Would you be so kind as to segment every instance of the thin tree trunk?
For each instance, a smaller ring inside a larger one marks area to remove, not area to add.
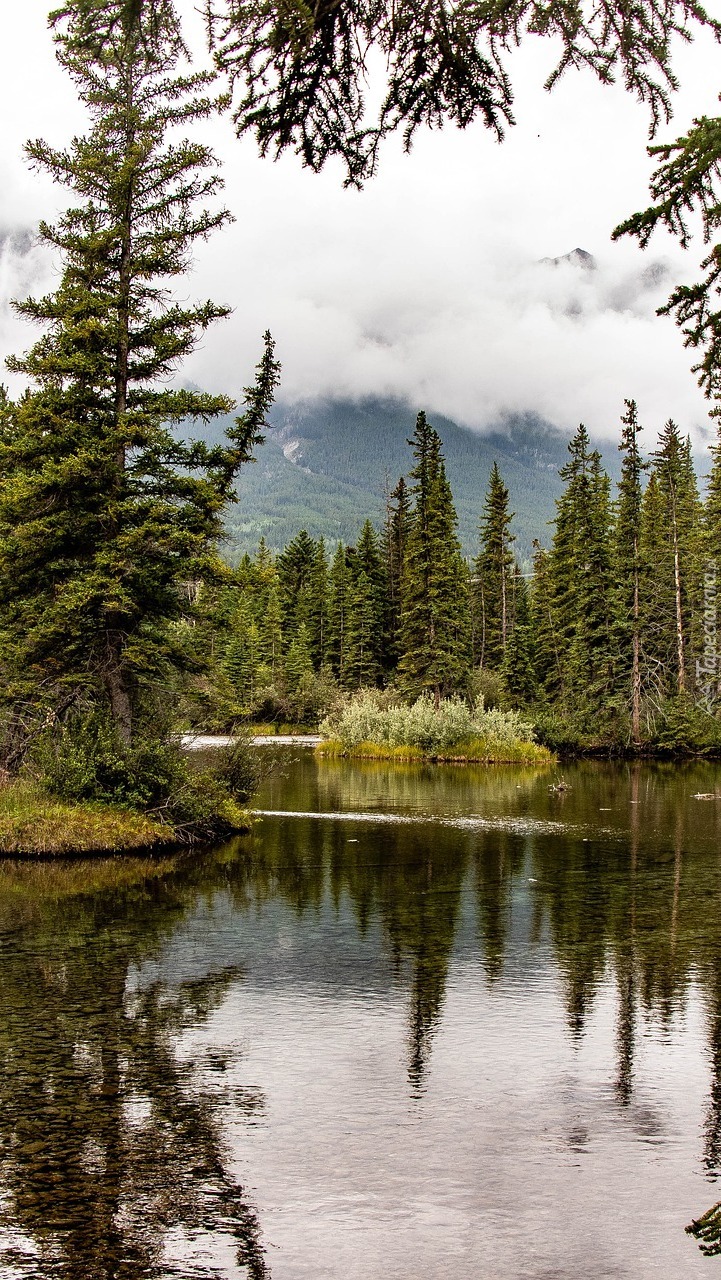
[[[677,650],[678,674],[677,685],[679,694],[684,693],[686,688],[685,669],[685,643],[683,621],[681,589],[680,559],[676,513],[674,503],[673,519],[674,576]]]
[[[633,612],[632,677],[632,734],[634,745],[638,745],[640,741],[640,712],[641,690],[640,655],[640,642],[639,627],[640,611],[639,588],[638,553],[637,539],[634,537],[634,589]]]
[[[107,647],[107,663],[102,676],[110,703],[112,716],[123,741],[129,745],[132,740],[132,710],[130,697],[123,670],[122,659],[123,642],[121,635],[108,636]]]
[[[501,591],[502,605],[501,632],[502,652],[505,658],[507,630],[507,601],[506,578],[506,567],[504,562],[501,568]]]
[[[129,360],[130,301],[131,289],[132,219],[134,193],[132,173],[128,180],[120,213],[120,228],[121,248],[119,272],[119,291],[117,317],[118,329],[116,351],[115,390],[116,463],[118,469],[117,486],[122,489],[127,460],[123,422],[127,411]],[[114,630],[107,635],[108,663],[103,677],[110,702],[112,716],[123,741],[130,744],[132,737],[132,708],[123,666],[123,636],[120,631]],[[133,99],[132,67],[127,70],[126,100],[129,119],[132,111]],[[135,142],[134,131],[131,124],[126,135],[126,156],[129,156]]]

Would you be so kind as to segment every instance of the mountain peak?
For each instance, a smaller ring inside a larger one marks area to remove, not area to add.
[[[556,257],[546,257],[540,260],[542,264],[556,267],[566,263],[580,268],[587,271],[591,271],[596,270],[597,264],[593,255],[580,247],[576,247],[571,251],[563,255]]]

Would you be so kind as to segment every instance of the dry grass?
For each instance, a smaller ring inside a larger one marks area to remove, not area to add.
[[[173,830],[166,825],[142,814],[111,806],[88,804],[67,804],[54,799],[35,786],[24,782],[14,782],[0,787],[0,856],[63,856],[75,854],[129,852],[154,849],[173,842]]]
[[[547,748],[531,742],[520,742],[509,743],[489,742],[482,739],[467,739],[444,751],[430,753],[418,747],[406,745],[394,746],[365,741],[351,747],[336,739],[324,741],[316,749],[318,755],[339,758],[373,759],[391,761],[424,761],[434,763],[464,763],[545,765],[553,763],[555,758]]]

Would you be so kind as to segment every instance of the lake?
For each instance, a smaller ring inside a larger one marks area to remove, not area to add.
[[[706,1256],[686,1227],[721,1200],[721,765],[579,763],[563,767],[567,791],[549,792],[560,771],[323,761],[307,750],[264,782],[255,832],[218,848],[177,858],[35,865],[0,863],[0,1274],[4,1280],[139,1280],[166,1277],[380,1280],[551,1280],[721,1277],[721,1256]]]

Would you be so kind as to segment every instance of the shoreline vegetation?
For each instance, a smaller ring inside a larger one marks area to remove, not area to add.
[[[191,824],[175,824],[157,815],[106,802],[60,800],[35,783],[14,779],[0,787],[0,858],[40,860],[45,858],[98,857],[121,854],[132,856],[141,853],[159,853],[249,831],[253,823],[250,810],[239,805],[227,805],[223,816],[214,823],[214,830],[194,830]]]
[[[458,743],[455,747],[439,751],[428,751],[416,746],[405,744],[395,746],[369,741],[349,746],[338,740],[326,740],[316,747],[316,754],[330,758],[372,759],[385,761],[466,764],[502,765],[507,764],[552,765],[557,758],[546,748],[536,743],[521,743],[505,748],[488,744],[481,739]]]
[[[532,725],[517,712],[486,708],[481,697],[474,705],[459,697],[436,699],[424,694],[409,706],[377,690],[364,690],[341,704],[320,722],[319,729],[323,739],[316,749],[318,754],[327,756],[406,761],[419,760],[431,762],[503,764],[553,764],[556,758],[548,748],[536,742]]]

